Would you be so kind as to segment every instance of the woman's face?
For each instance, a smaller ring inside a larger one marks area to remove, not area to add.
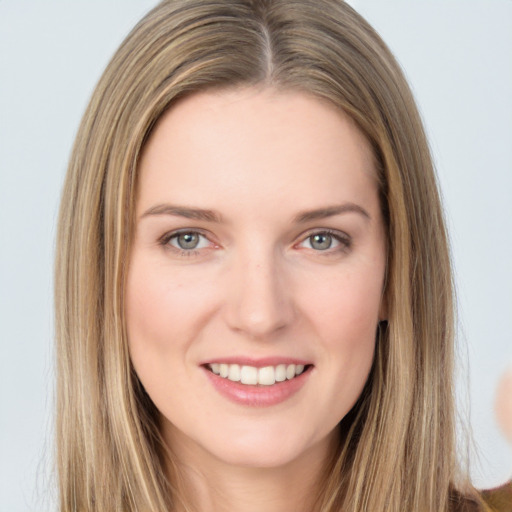
[[[384,315],[382,297],[387,249],[370,146],[351,120],[322,100],[300,93],[250,89],[199,93],[179,102],[162,118],[147,143],[140,164],[140,177],[136,210],[136,230],[130,261],[126,295],[126,313],[131,359],[142,384],[160,412],[164,437],[175,448],[202,462],[212,458],[230,464],[259,467],[274,467],[300,460],[304,455],[326,450],[338,424],[358,399],[371,368],[378,320]]]

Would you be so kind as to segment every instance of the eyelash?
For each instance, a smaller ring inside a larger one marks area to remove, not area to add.
[[[315,236],[322,235],[326,235],[332,238],[341,245],[332,249],[330,247],[324,250],[316,250],[311,248],[312,251],[322,256],[332,256],[342,252],[347,252],[350,250],[352,243],[351,237],[345,233],[329,229],[324,229],[320,230],[313,230],[301,235],[300,241],[293,246],[295,247],[299,246],[308,240]],[[187,229],[167,233],[158,240],[158,244],[182,257],[189,257],[198,256],[204,248],[186,250],[169,244],[171,240],[185,234],[197,235],[207,240],[212,244],[211,240],[203,233],[199,230]]]
[[[322,235],[326,235],[331,237],[341,245],[335,249],[330,248],[323,250],[317,250],[311,249],[316,253],[322,256],[331,256],[336,255],[340,252],[348,252],[352,244],[352,240],[350,236],[345,233],[336,230],[326,229],[321,230],[314,230],[307,233],[301,236],[301,241],[297,245],[301,244],[315,236]]]
[[[198,230],[188,229],[184,229],[182,230],[174,231],[166,234],[161,237],[158,242],[166,249],[173,252],[179,256],[188,257],[197,256],[203,248],[199,249],[190,249],[188,250],[176,247],[170,244],[170,241],[174,238],[187,234],[196,235],[205,239],[212,243],[205,234]]]

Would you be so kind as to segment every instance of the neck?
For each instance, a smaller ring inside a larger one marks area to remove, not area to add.
[[[173,463],[169,465],[169,474],[173,483],[177,486],[183,502],[187,506],[177,506],[176,512],[231,512],[238,509],[247,512],[309,512],[315,508],[315,503],[334,449],[337,442],[335,433],[331,437],[324,440],[295,459],[279,466],[263,468],[231,465],[202,450],[192,443],[181,442],[173,448]]]

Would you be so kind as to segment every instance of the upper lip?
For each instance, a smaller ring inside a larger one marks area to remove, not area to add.
[[[201,365],[220,364],[237,364],[241,366],[249,366],[259,368],[271,366],[277,366],[281,364],[291,365],[290,364],[309,366],[311,362],[303,359],[292,357],[283,357],[277,356],[261,358],[257,358],[241,356],[230,356],[228,357],[216,357],[203,362]]]

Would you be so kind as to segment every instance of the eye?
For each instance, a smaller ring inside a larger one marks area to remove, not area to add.
[[[298,246],[320,252],[324,251],[329,252],[335,252],[339,250],[344,250],[350,248],[350,238],[342,233],[327,231],[322,231],[309,234]]]
[[[209,240],[203,235],[194,231],[184,231],[172,234],[164,239],[164,243],[172,247],[182,251],[192,251],[208,247],[210,244]]]
[[[321,251],[325,250],[330,249],[334,241],[332,235],[325,233],[319,233],[310,236],[307,240],[311,248]]]

